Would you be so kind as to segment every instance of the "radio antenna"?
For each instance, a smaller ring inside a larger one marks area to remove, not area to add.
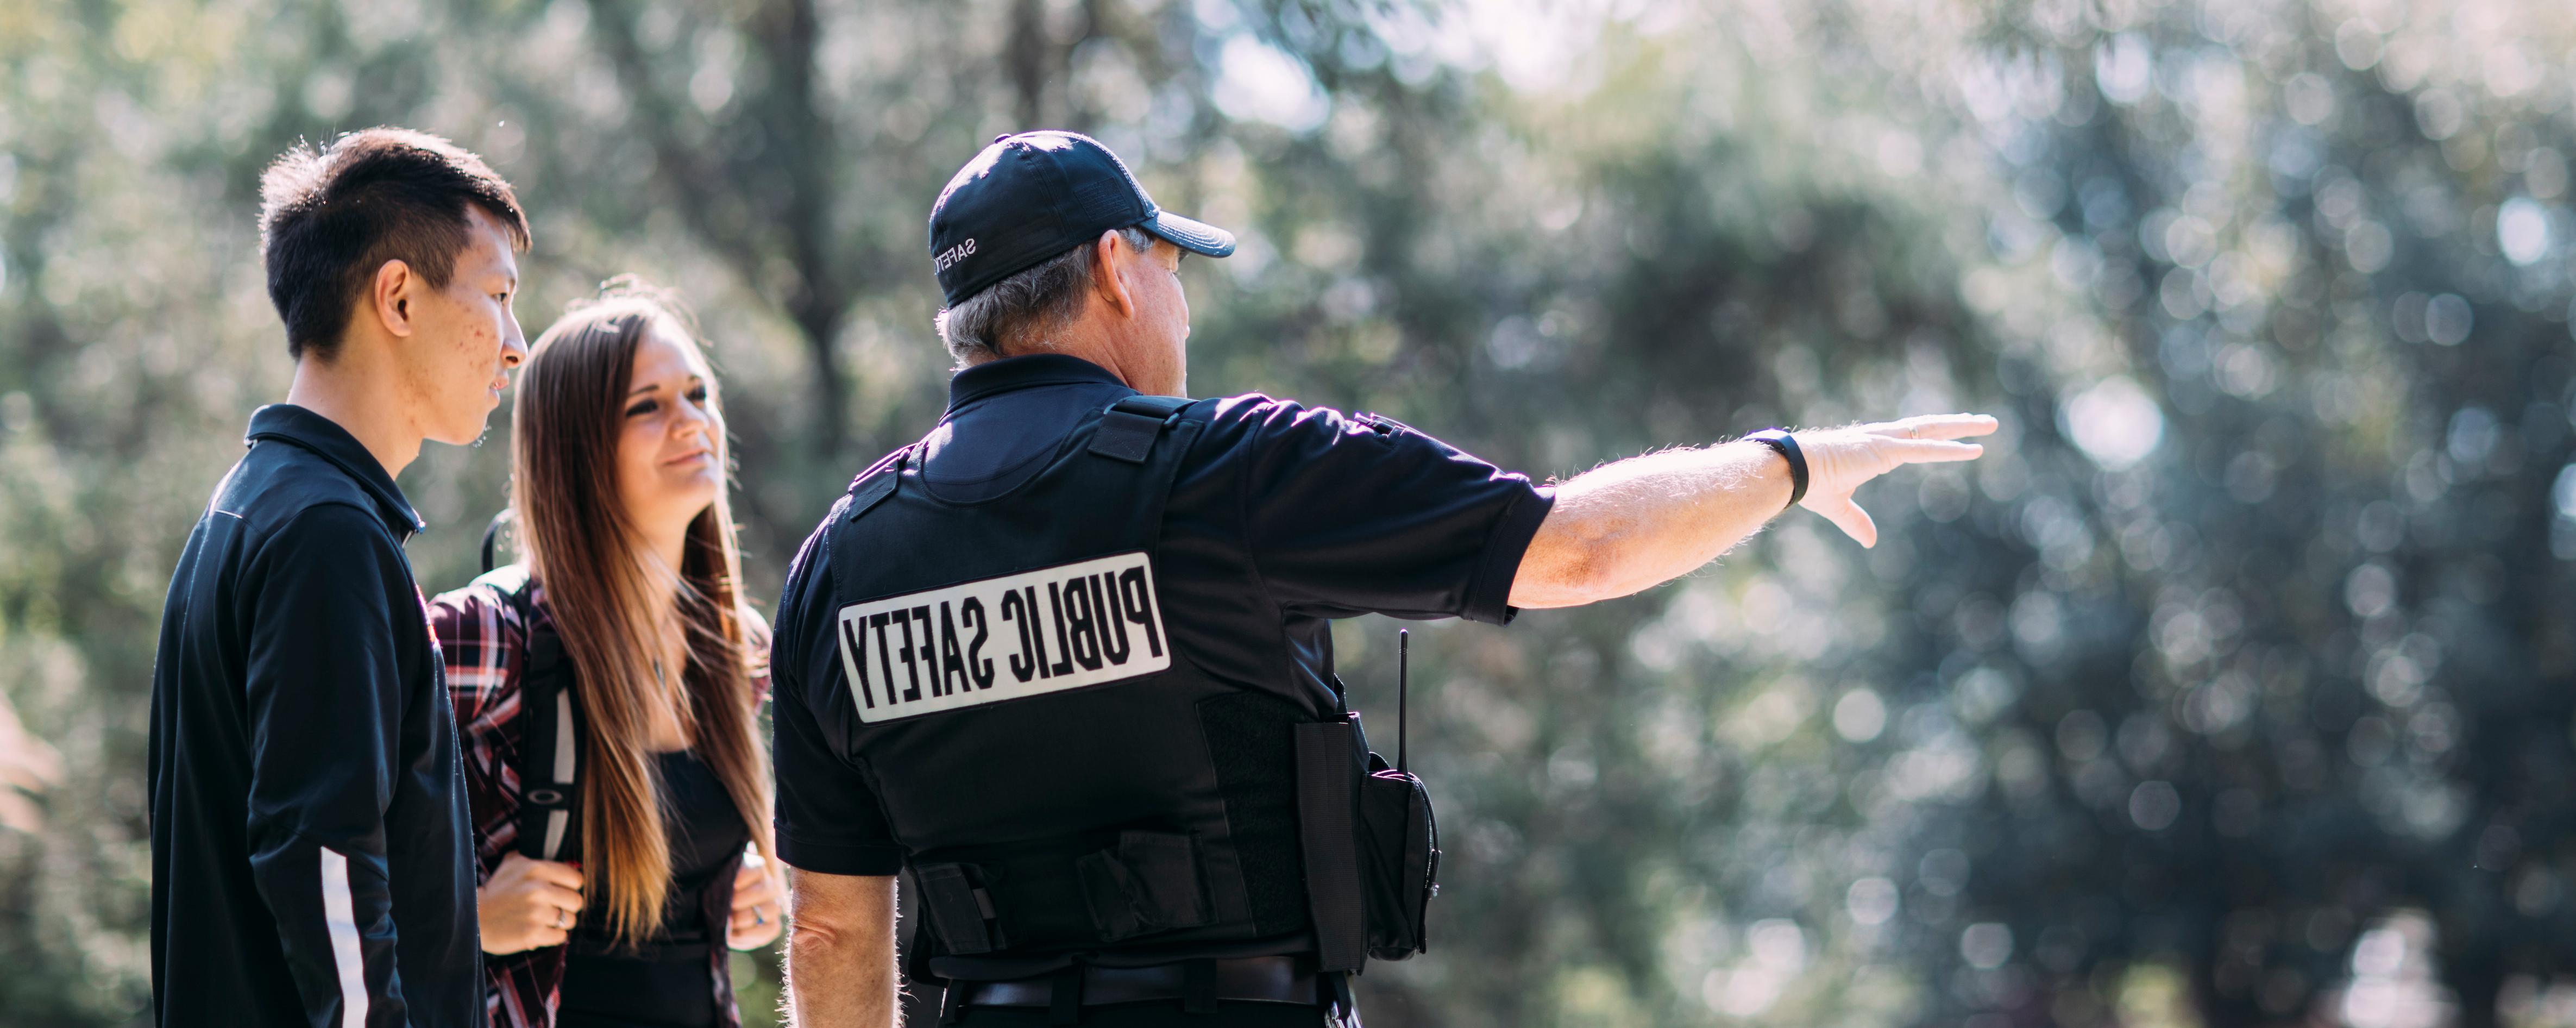
[[[1407,723],[1409,647],[1409,630],[1399,628],[1399,748],[1397,769],[1400,774],[1409,773],[1407,758]]]

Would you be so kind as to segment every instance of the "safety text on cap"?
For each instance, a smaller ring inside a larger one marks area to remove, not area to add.
[[[1168,669],[1171,661],[1148,554],[1133,552],[844,606],[838,616],[840,651],[852,699],[863,721],[872,723],[1025,697],[1135,677]]]
[[[942,273],[976,252],[977,244],[975,238],[970,238],[939,253],[934,256],[934,273]]]

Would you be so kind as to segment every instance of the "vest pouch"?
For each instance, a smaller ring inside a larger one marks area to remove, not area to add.
[[[1188,835],[1133,830],[1121,832],[1116,846],[1081,856],[1074,862],[1082,883],[1083,898],[1103,942],[1115,942],[1154,932],[1203,926],[1213,922],[1214,916],[1201,879],[1194,840]]]
[[[1369,957],[1379,960],[1402,960],[1427,949],[1426,919],[1428,899],[1437,892],[1438,851],[1436,824],[1427,791],[1418,777],[1389,768],[1382,757],[1369,754],[1371,773],[1361,780],[1358,799],[1359,851]]]
[[[1001,934],[990,894],[977,879],[971,866],[959,863],[922,864],[913,869],[921,892],[923,910],[946,953],[972,955],[987,953],[1008,944]]]
[[[1295,767],[1300,839],[1311,920],[1316,937],[1320,971],[1359,971],[1365,964],[1368,937],[1366,915],[1368,905],[1360,873],[1360,829],[1357,811],[1357,781],[1364,777],[1357,720],[1349,719],[1294,725]]]
[[[1141,828],[1083,833],[976,853],[947,853],[951,859],[913,865],[927,921],[947,955],[974,956],[998,952],[1036,953],[1086,949],[1161,932],[1204,927],[1217,921],[1193,836]]]

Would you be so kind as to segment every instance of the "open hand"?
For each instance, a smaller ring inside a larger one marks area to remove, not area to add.
[[[781,890],[778,880],[757,852],[747,852],[735,878],[726,942],[730,948],[741,950],[755,949],[766,945],[778,937],[782,929]]]
[[[1971,460],[1983,455],[1983,446],[1955,440],[1995,432],[2000,423],[1986,415],[1949,414],[1919,416],[1889,422],[1793,433],[1809,469],[1809,487],[1800,504],[1826,518],[1865,547],[1874,547],[1878,535],[1873,519],[1851,499],[1861,484],[1904,464]]]
[[[486,883],[476,890],[482,949],[488,954],[499,955],[564,944],[583,907],[581,870],[568,863],[533,860],[515,852],[507,854]]]

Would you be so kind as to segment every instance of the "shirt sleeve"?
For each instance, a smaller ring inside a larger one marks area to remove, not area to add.
[[[518,694],[526,633],[514,606],[492,587],[479,584],[439,595],[429,602],[431,634],[437,639],[455,721],[476,845],[478,886],[487,882],[517,840],[518,787],[511,764],[518,756]]]
[[[471,726],[501,705],[516,689],[517,654],[523,645],[523,629],[509,603],[499,599],[491,588],[477,584],[433,597],[428,607],[431,632],[438,641],[453,714],[461,728]]]
[[[1552,492],[1407,426],[1374,414],[1346,417],[1337,411],[1259,398],[1253,404],[1231,401],[1219,407],[1219,421],[1240,417],[1249,423],[1240,436],[1245,531],[1257,571],[1281,605],[1326,618],[1378,613],[1407,618],[1459,617],[1503,625],[1517,612],[1507,604],[1519,561],[1552,504]]]
[[[881,876],[901,871],[905,851],[895,840],[871,782],[833,743],[817,713],[818,699],[847,694],[829,626],[832,615],[828,560],[821,557],[827,530],[819,530],[799,554],[789,574],[772,637],[772,756],[776,778],[774,827],[779,859],[799,869],[826,874]]]
[[[243,615],[249,627],[245,682],[252,764],[248,825],[252,876],[277,925],[285,957],[313,1024],[340,1023],[354,1013],[367,1023],[407,1023],[395,956],[397,928],[392,915],[384,815],[392,794],[402,707],[399,631],[423,632],[417,618],[397,618],[398,603],[418,604],[402,553],[372,514],[350,506],[326,505],[307,510],[270,537],[250,564]]]

